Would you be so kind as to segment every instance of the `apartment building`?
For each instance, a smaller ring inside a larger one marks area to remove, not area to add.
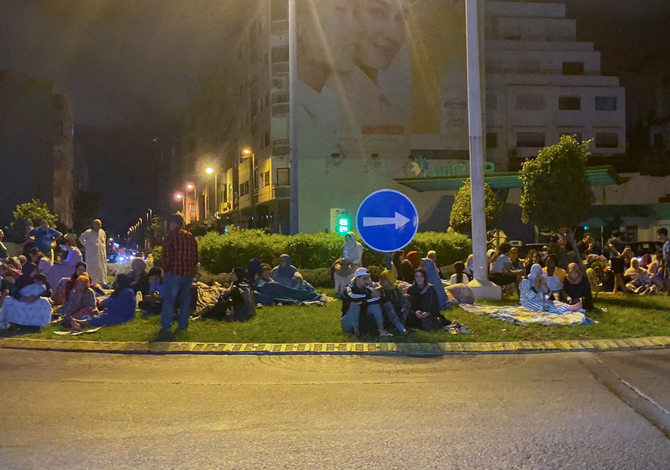
[[[355,1],[353,12],[331,9],[336,0],[321,0],[311,15],[300,15],[306,4],[298,0],[298,82],[296,126],[298,130],[300,231],[328,231],[332,207],[354,213],[361,200],[376,189],[389,188],[405,192],[415,201],[422,219],[434,218],[443,194],[418,193],[395,180],[410,176],[433,176],[446,167],[467,168],[468,153],[464,5],[462,0],[447,2],[407,2],[406,10],[398,9],[399,2],[373,2],[387,8],[373,12],[367,0]],[[577,42],[576,20],[567,18],[565,5],[556,3],[506,2],[487,1],[482,22],[485,32],[486,144],[487,159],[498,172],[517,168],[521,160],[536,155],[540,148],[556,142],[562,134],[576,135],[582,139],[593,139],[592,152],[602,155],[624,154],[626,147],[625,122],[625,94],[616,77],[601,76],[600,56],[592,43]],[[201,180],[203,206],[219,205],[209,212],[218,212],[224,223],[288,232],[290,177],[288,117],[289,109],[289,64],[287,0],[258,0],[258,8],[211,78],[198,103],[189,111],[184,150],[189,173]],[[213,192],[213,181],[202,177],[204,167],[216,166],[218,192]],[[335,71],[320,84],[319,58]],[[377,38],[383,38],[383,44],[365,48]],[[354,57],[346,57],[346,52],[356,49]],[[448,221],[448,213],[439,216]]]

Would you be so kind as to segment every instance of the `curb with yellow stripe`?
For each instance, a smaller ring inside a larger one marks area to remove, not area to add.
[[[287,344],[253,343],[147,342],[111,342],[31,339],[23,338],[0,338],[0,348],[31,350],[147,354],[167,354],[288,355],[302,354],[323,355],[410,355],[427,356],[457,354],[490,353],[574,352],[670,348],[670,337],[650,337],[646,338],[622,339],[501,342],[408,343],[291,343]]]

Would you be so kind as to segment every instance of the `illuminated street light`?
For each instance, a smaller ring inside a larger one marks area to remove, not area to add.
[[[215,172],[214,168],[210,167],[207,167],[205,170],[206,174],[211,175],[215,173]]]
[[[184,199],[184,195],[183,193],[178,191],[179,192],[175,192],[174,197],[175,201],[179,202],[183,200]]]
[[[188,191],[193,191],[195,187],[193,183],[187,183],[186,186],[185,186]]]

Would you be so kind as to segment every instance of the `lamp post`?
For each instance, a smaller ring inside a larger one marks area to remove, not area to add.
[[[214,168],[210,166],[205,169],[205,173],[208,175],[214,175],[214,196],[215,210],[212,214],[212,215],[216,214],[219,210],[219,200],[218,195],[219,191],[218,186],[218,174]]]
[[[182,213],[186,212],[185,211],[184,209],[185,199],[184,194],[180,191],[176,191],[174,194],[174,201],[182,205]]]
[[[258,189],[257,182],[256,173],[255,154],[252,149],[248,147],[244,147],[241,151],[241,159],[250,158],[251,160],[250,182],[251,186],[250,190],[251,194],[252,208],[252,219],[253,221],[252,228],[257,228],[256,207],[255,195]]]

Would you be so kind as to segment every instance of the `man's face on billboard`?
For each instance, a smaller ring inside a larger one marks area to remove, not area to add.
[[[406,36],[404,0],[356,0],[356,16],[360,23],[362,32],[357,45],[356,61],[364,68],[375,70],[388,69],[403,45]]]

